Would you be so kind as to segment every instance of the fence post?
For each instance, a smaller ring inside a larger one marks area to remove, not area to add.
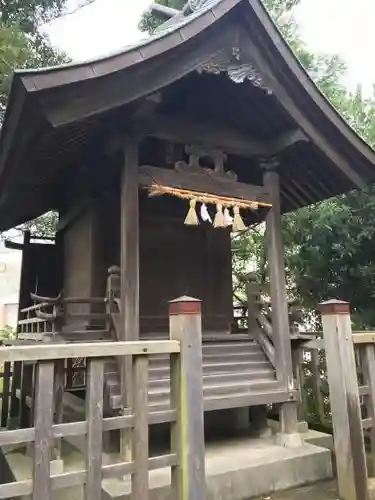
[[[357,376],[352,335],[349,303],[337,300],[330,300],[319,305],[322,316],[323,336],[325,345],[329,388],[337,470],[339,497],[343,500],[368,500],[367,469],[362,425]]]
[[[172,426],[172,451],[178,454],[178,465],[172,468],[172,485],[173,497],[177,500],[205,500],[205,456],[204,433],[203,386],[202,349],[201,301],[188,297],[181,297],[169,303],[170,331],[170,339],[180,341],[180,356],[172,356],[171,369],[171,406],[177,408],[178,412],[177,422]]]
[[[3,390],[1,414],[1,428],[6,428],[8,424],[9,404],[10,388],[11,368],[11,363],[5,361],[3,368]]]

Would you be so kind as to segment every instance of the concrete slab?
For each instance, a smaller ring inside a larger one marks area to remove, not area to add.
[[[274,439],[254,439],[241,437],[237,439],[209,444],[206,450],[207,500],[243,500],[296,486],[332,478],[331,455],[329,450],[306,444],[298,448],[290,449],[276,445]],[[163,469],[150,472],[150,500],[173,500],[170,496],[170,469]],[[128,500],[130,491],[130,477],[123,480],[111,479],[103,481],[103,500]]]
[[[275,439],[255,439],[243,437],[210,443],[206,447],[207,500],[243,500],[256,496],[267,495],[274,491],[283,490],[299,485],[325,480],[332,477],[331,454],[329,450],[306,444],[298,448],[289,449],[276,444]],[[150,500],[175,500],[170,498],[170,469],[162,469],[150,472]],[[5,453],[5,458],[16,480],[31,479],[32,463],[30,456],[19,450]],[[123,480],[112,479],[103,481],[103,493],[102,500],[124,500],[129,498],[130,488],[130,477]],[[81,452],[64,441],[63,452],[64,472],[84,469],[84,458]],[[53,500],[83,500],[83,487],[77,487],[54,492]],[[103,454],[103,464],[118,463],[118,454]]]

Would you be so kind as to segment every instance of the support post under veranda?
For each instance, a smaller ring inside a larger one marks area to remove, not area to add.
[[[293,372],[290,332],[285,271],[284,252],[282,238],[281,202],[280,191],[280,182],[277,162],[270,162],[261,164],[264,170],[264,185],[268,190],[270,196],[271,206],[266,217],[266,239],[269,267],[270,290],[272,309],[272,319],[273,339],[275,350],[275,364],[278,381],[284,386],[287,391],[293,391],[295,387]],[[281,430],[280,439],[285,446],[299,446],[303,443],[298,431],[297,401],[284,402],[280,407],[280,418]]]

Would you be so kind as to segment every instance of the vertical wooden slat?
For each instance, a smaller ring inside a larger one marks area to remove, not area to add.
[[[87,480],[85,490],[85,500],[96,500],[101,498],[102,472],[101,473],[102,461],[102,442],[103,436],[102,432],[103,420],[103,395],[104,373],[104,361],[101,359],[89,359],[88,364],[86,398],[86,417],[88,428],[86,447],[86,458]]]
[[[32,362],[27,361],[22,363],[22,367],[20,403],[20,424],[21,428],[25,428],[30,426],[33,424],[31,423],[32,413],[31,409],[27,404],[27,397],[32,397],[33,393],[33,374],[34,366]]]
[[[121,340],[127,341],[139,339],[139,192],[138,171],[139,167],[138,154],[138,144],[136,140],[128,138],[125,143],[124,150],[124,165],[121,180],[121,277],[121,295],[120,299],[122,320]],[[120,375],[122,400],[124,409],[132,406],[132,366],[130,357],[124,357],[120,362]],[[121,455],[124,460],[131,460],[131,431],[122,429],[120,440]]]
[[[181,419],[178,417],[176,421],[171,423],[171,452],[176,453],[178,461],[177,465],[172,467],[171,472],[171,497],[177,500],[181,500],[181,459],[182,457],[180,445],[182,441]],[[177,410],[178,415],[181,415],[181,361],[180,354],[171,354],[170,359],[170,392],[171,390],[170,402],[171,408]]]
[[[148,463],[148,357],[144,355],[133,357],[133,381],[134,385],[133,396],[134,422],[134,427],[132,435],[132,454],[135,467],[135,472],[132,476],[132,500],[148,500],[148,486],[149,482]]]
[[[342,500],[368,500],[367,469],[359,398],[357,374],[354,354],[349,303],[340,301],[329,301],[320,305],[322,316],[323,334],[326,353],[329,388],[336,460],[339,496]]]
[[[372,474],[375,474],[375,351],[374,344],[363,346],[361,346],[362,352],[362,365],[364,380],[364,384],[369,387],[369,393],[366,399],[366,403],[367,417],[372,418],[373,424],[370,430],[370,451]]]
[[[54,423],[57,424],[62,423],[63,419],[63,400],[65,381],[65,360],[59,360],[55,362],[54,394]],[[61,439],[56,439],[54,447],[54,459],[59,460],[61,457]]]
[[[319,351],[314,348],[311,352],[311,365],[313,380],[313,390],[314,400],[316,404],[316,411],[318,420],[322,425],[325,421],[324,406],[324,396],[322,393],[320,370],[319,355]]]
[[[170,339],[180,341],[180,364],[174,364],[172,376],[174,378],[172,395],[175,400],[179,394],[178,415],[178,423],[174,429],[173,444],[176,448],[172,452],[177,452],[180,462],[180,467],[173,472],[173,486],[179,495],[178,500],[205,500],[205,458],[204,427],[203,392],[202,347],[202,329],[201,304],[199,300],[187,297],[182,297],[169,303],[170,329]],[[176,374],[179,365],[180,371],[179,378]],[[179,391],[176,387],[179,382]],[[180,484],[176,485],[179,479]]]
[[[13,369],[11,389],[11,395],[9,417],[9,423],[8,428],[14,428],[18,427],[19,421],[19,410],[20,404],[19,400],[17,396],[17,389],[20,389],[22,370],[22,362],[15,362],[13,365]]]
[[[266,217],[266,236],[268,256],[272,312],[273,341],[275,348],[275,363],[278,380],[284,384],[286,391],[294,388],[290,333],[286,286],[284,255],[282,237],[280,187],[279,175],[276,170],[277,164],[262,164],[265,170],[264,177],[264,186],[269,192],[272,205]],[[298,430],[297,404],[292,402],[281,404],[280,416],[282,433],[291,434],[296,434]]]
[[[297,345],[292,349],[293,368],[298,390],[300,394],[300,401],[298,405],[297,411],[298,421],[303,422],[307,416],[307,412],[305,410],[304,374],[303,367],[303,346]]]
[[[5,361],[3,369],[3,392],[2,396],[1,419],[1,427],[4,428],[7,426],[8,419],[9,405],[9,397],[11,370],[11,363]]]
[[[38,362],[36,369],[35,410],[35,436],[33,466],[33,500],[51,500],[50,462],[51,458],[51,445],[53,418],[53,397],[54,375],[54,361]]]

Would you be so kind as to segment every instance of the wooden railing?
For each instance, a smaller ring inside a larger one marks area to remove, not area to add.
[[[304,342],[296,342],[292,341],[292,350],[294,369],[298,387],[300,391],[299,416],[299,420],[307,422],[309,425],[325,431],[330,432],[332,428],[326,360],[322,332],[312,332],[312,335],[316,336],[316,340]]]
[[[170,340],[165,341],[119,342],[32,345],[24,346],[0,347],[0,364],[35,363],[35,382],[33,401],[33,428],[0,431],[0,447],[19,444],[28,444],[32,446],[33,471],[29,479],[0,485],[0,498],[10,498],[31,495],[33,500],[51,500],[53,490],[83,486],[85,500],[96,500],[102,497],[102,479],[131,476],[132,499],[147,500],[149,487],[149,471],[161,468],[172,467],[171,498],[178,500],[204,500],[205,491],[203,409],[202,364],[199,324],[200,318],[200,301],[175,301],[171,307],[171,321]],[[61,394],[57,378],[58,366],[64,359],[86,358],[87,366],[86,413],[84,422],[61,423]],[[103,400],[104,364],[109,357],[126,357],[131,359],[132,373],[132,407],[124,410],[121,416],[103,418]],[[148,368],[149,356],[170,354],[170,410],[150,412],[148,402]],[[60,460],[60,440],[74,436],[86,436],[85,466],[81,470],[51,474],[52,466],[56,458]],[[130,459],[107,465],[102,463],[102,434],[114,430],[125,432],[131,431],[131,448]],[[168,454],[149,457],[149,425],[171,423],[171,448]]]
[[[105,297],[65,297],[61,294],[57,297],[52,298],[48,297],[41,297],[34,294],[30,295],[35,304],[21,310],[21,318],[18,322],[18,327],[17,338],[25,340],[55,340],[62,336],[71,341],[99,340],[107,331],[108,325],[108,314],[106,308],[107,301]],[[71,310],[77,308],[82,310],[74,311]]]

